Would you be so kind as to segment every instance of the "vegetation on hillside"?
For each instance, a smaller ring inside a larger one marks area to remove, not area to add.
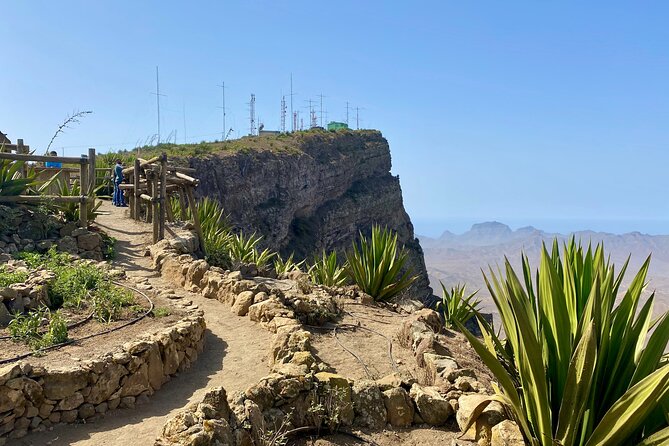
[[[627,264],[617,273],[601,246],[584,248],[573,239],[560,250],[556,240],[550,253],[544,245],[535,280],[527,256],[522,256],[523,271],[520,279],[507,260],[504,275],[490,271],[485,280],[499,312],[506,338],[501,340],[484,320],[480,319],[483,341],[473,336],[462,325],[458,325],[499,383],[495,395],[488,399],[502,402],[510,410],[531,445],[597,446],[629,444],[656,445],[669,443],[669,366],[663,356],[669,340],[669,311],[653,320],[654,293],[640,306],[650,259],[645,262],[623,294],[622,300],[616,305]]]

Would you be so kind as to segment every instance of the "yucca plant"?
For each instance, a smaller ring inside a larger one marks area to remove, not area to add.
[[[459,323],[460,328],[497,379],[496,394],[488,399],[502,402],[510,410],[530,444],[545,446],[661,445],[669,442],[669,365],[662,358],[669,339],[669,311],[653,321],[654,292],[639,308],[651,257],[646,260],[616,306],[616,302],[628,261],[618,274],[605,255],[602,245],[585,250],[572,239],[560,252],[556,240],[550,254],[544,245],[535,281],[527,257],[522,255],[523,273],[521,282],[508,261],[504,262],[506,277],[492,271],[484,278],[499,312],[506,338],[503,342],[484,321],[479,319],[483,334],[483,342],[473,336]],[[470,425],[488,402],[483,402],[469,421]]]
[[[22,172],[24,165],[24,161],[13,161],[4,159],[0,161],[0,196],[14,196],[24,194],[29,187],[35,184],[34,176],[29,175],[25,178],[22,177]]]
[[[388,301],[411,285],[419,276],[411,276],[411,270],[400,273],[408,257],[408,253],[404,247],[398,250],[397,233],[386,228],[382,229],[375,224],[372,228],[371,238],[367,239],[361,232],[358,244],[354,242],[352,251],[347,254],[347,265],[346,270],[351,280],[357,284],[360,289],[378,301]]]
[[[294,253],[292,253],[285,261],[278,253],[274,262],[274,267],[275,271],[278,275],[285,274],[295,271],[300,271],[302,266],[305,262],[305,260],[296,263],[294,260]]]
[[[345,268],[338,266],[337,255],[335,251],[328,254],[323,250],[322,254],[308,270],[309,277],[313,283],[331,287],[338,286],[346,285],[347,279]]]
[[[475,298],[478,290],[466,296],[466,286],[459,284],[449,290],[440,282],[442,289],[442,301],[437,303],[436,310],[442,313],[444,317],[444,326],[449,329],[456,327],[456,322],[465,325],[470,319],[476,315],[480,308],[481,301]]]
[[[269,249],[258,251],[257,246],[263,237],[254,233],[247,237],[242,231],[241,233],[231,235],[228,242],[228,247],[229,255],[232,261],[238,264],[245,263],[253,263],[260,268],[266,266],[274,257],[277,254]]]

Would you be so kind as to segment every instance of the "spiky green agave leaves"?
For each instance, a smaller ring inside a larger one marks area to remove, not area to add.
[[[442,301],[437,303],[436,310],[442,312],[444,317],[444,326],[449,329],[454,328],[456,321],[463,325],[467,322],[479,311],[481,300],[474,298],[479,291],[466,295],[466,285],[457,285],[449,290],[440,282],[442,289]]]
[[[4,160],[0,160],[0,196],[15,196],[24,194],[29,187],[35,184],[34,177],[30,176],[24,179],[21,175],[24,165],[24,161],[18,161]]]
[[[346,270],[351,279],[355,282],[362,291],[368,294],[378,301],[388,301],[406,289],[419,277],[411,275],[411,271],[401,272],[408,256],[408,251],[404,248],[398,249],[397,233],[386,228],[382,229],[374,224],[369,240],[361,232],[358,243],[353,243],[352,251],[347,254],[347,261]]]
[[[528,258],[522,255],[523,270],[522,283],[507,259],[505,263],[505,275],[490,270],[486,283],[498,309],[506,337],[505,342],[499,339],[489,325],[479,320],[483,334],[483,342],[457,324],[498,381],[497,394],[489,399],[503,402],[510,409],[530,444],[545,446],[610,446],[626,444],[654,445],[665,444],[669,436],[669,365],[662,359],[669,340],[669,312],[653,320],[654,293],[640,306],[650,259],[646,260],[617,305],[616,301],[627,265],[617,274],[605,255],[602,245],[585,250],[572,239],[561,252],[555,240],[551,253],[543,246],[540,264],[534,281]]]

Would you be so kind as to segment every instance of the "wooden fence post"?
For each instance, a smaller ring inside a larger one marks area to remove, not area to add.
[[[166,205],[168,207],[167,196],[167,155],[163,152],[161,157],[160,168],[160,215],[159,238],[160,240],[164,239],[165,233]]]
[[[89,190],[88,194],[92,196],[96,186],[97,177],[96,176],[96,152],[95,148],[88,148],[88,158],[89,166],[88,164],[89,184]]]
[[[81,198],[79,206],[79,211],[80,215],[79,220],[80,225],[83,229],[87,227],[87,203],[88,195],[87,191],[88,181],[88,159],[86,155],[82,155],[80,159],[80,188]]]
[[[178,191],[179,195],[180,206],[180,210],[181,216],[180,214],[181,221],[187,221],[188,217],[187,216],[187,204],[186,189],[185,187],[181,187]]]
[[[134,173],[133,180],[134,188],[133,190],[134,200],[133,204],[134,208],[134,217],[137,221],[140,219],[141,209],[141,203],[139,187],[140,181],[140,163],[139,159],[135,159],[134,164]]]
[[[160,224],[159,201],[160,201],[159,194],[159,190],[158,179],[154,170],[151,173],[152,180],[151,185],[151,198],[153,235],[153,243],[157,243],[160,238]]]
[[[24,145],[23,139],[17,139],[17,148],[16,152],[19,154],[22,154],[26,153]],[[23,178],[27,178],[27,165],[24,161],[24,163],[21,170],[21,174]]]

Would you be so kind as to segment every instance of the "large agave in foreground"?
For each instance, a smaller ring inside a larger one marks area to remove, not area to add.
[[[508,407],[530,444],[545,446],[669,445],[669,366],[663,356],[669,340],[669,312],[653,320],[654,293],[640,306],[650,259],[646,260],[617,305],[616,301],[627,265],[617,274],[605,256],[602,245],[586,250],[572,240],[560,251],[556,240],[550,254],[544,246],[535,282],[527,257],[523,256],[523,276],[520,280],[507,260],[505,265],[506,277],[491,270],[486,282],[499,311],[506,338],[502,341],[485,322],[480,320],[484,337],[482,342],[460,327],[498,381],[495,395],[488,399],[500,401]],[[470,424],[485,406],[485,401],[472,416]]]

